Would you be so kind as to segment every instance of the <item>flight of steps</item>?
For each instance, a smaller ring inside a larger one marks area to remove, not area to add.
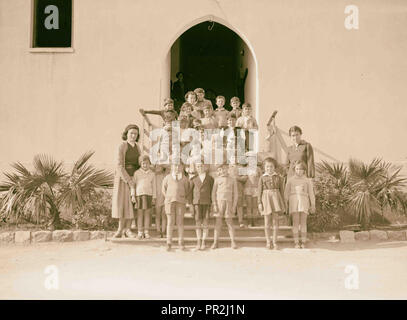
[[[249,245],[263,246],[266,243],[264,229],[264,218],[262,217],[257,218],[256,225],[252,227],[247,227],[247,223],[245,228],[240,228],[236,217],[234,217],[233,221],[235,232],[235,237],[236,241],[240,246]],[[164,244],[166,241],[166,237],[160,238],[160,233],[156,231],[155,225],[153,224],[149,231],[151,238],[139,240],[135,238],[128,238],[124,237],[120,238],[109,238],[108,240],[115,243],[148,244]],[[184,242],[188,245],[196,243],[195,219],[193,217],[191,213],[186,213],[184,217]],[[281,217],[278,238],[278,243],[287,242],[293,242],[291,226],[288,226],[288,221],[286,217]],[[215,218],[209,218],[209,232],[207,240],[207,246],[210,246],[213,241]],[[219,239],[220,242],[230,242],[229,233],[224,220],[220,238]],[[176,225],[173,234],[173,243],[176,244],[178,240],[178,233]],[[137,230],[131,230],[136,233],[137,233]]]

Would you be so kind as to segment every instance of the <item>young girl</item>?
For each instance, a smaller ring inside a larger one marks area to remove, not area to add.
[[[164,210],[164,196],[161,191],[162,189],[162,183],[164,178],[166,174],[166,169],[164,165],[155,165],[155,180],[157,193],[156,197],[155,208],[155,215],[156,229],[162,239],[166,231],[167,219]]]
[[[196,250],[205,250],[205,241],[208,235],[208,222],[211,205],[211,194],[214,182],[214,179],[208,174],[206,165],[200,163],[196,163],[195,167],[197,174],[192,178],[190,182],[192,197],[193,210],[195,218],[196,226],[196,231],[197,241]]]
[[[201,121],[201,123],[204,129],[215,129],[218,127],[218,123],[214,116],[212,114],[212,110],[211,106],[207,105],[205,107],[204,105],[203,111],[204,117],[200,119]]]
[[[216,221],[214,235],[214,242],[211,248],[214,249],[218,248],[218,240],[220,235],[222,224],[222,219],[225,218],[231,240],[231,247],[234,249],[238,249],[234,238],[233,215],[236,210],[238,197],[237,196],[238,193],[236,180],[228,176],[228,164],[223,164],[217,168],[218,176],[215,180],[212,192],[212,201],[216,218]]]
[[[150,168],[150,160],[148,156],[140,156],[139,161],[141,167],[134,174],[134,184],[135,188],[132,188],[131,193],[132,200],[135,205],[135,209],[137,209],[137,220],[138,234],[137,238],[140,239],[144,238],[148,239],[150,238],[149,231],[150,223],[151,209],[155,202],[156,196],[156,185],[154,172]]]
[[[165,210],[167,217],[167,251],[171,251],[172,241],[172,237],[175,220],[177,220],[178,236],[178,242],[181,250],[185,250],[183,237],[184,229],[184,216],[186,209],[187,197],[188,199],[190,188],[189,181],[183,173],[183,168],[182,164],[173,163],[171,167],[171,173],[166,176],[163,180],[162,187],[162,192],[165,198],[164,202]]]
[[[289,212],[292,216],[293,222],[293,235],[295,244],[295,248],[305,248],[307,229],[307,217],[308,213],[315,213],[315,197],[312,180],[306,177],[306,171],[307,167],[304,162],[297,162],[295,165],[295,175],[288,179],[285,190],[285,200],[289,208]],[[301,244],[299,241],[299,232],[301,232]]]
[[[279,216],[285,212],[285,205],[283,199],[283,178],[276,173],[277,162],[272,158],[266,158],[264,161],[264,167],[265,173],[260,177],[258,185],[258,209],[264,217],[265,230],[266,244],[266,248],[271,249],[270,236],[270,221],[272,218],[273,230],[273,246],[275,250],[278,249],[277,242],[277,236],[279,224]]]

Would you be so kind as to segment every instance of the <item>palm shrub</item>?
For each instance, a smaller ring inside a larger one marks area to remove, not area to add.
[[[99,188],[107,188],[112,187],[113,175],[105,170],[98,170],[88,163],[89,159],[95,152],[85,152],[75,164],[71,172],[68,173],[63,170],[63,163],[58,161],[47,155],[36,155],[33,160],[33,170],[31,171],[22,164],[18,162],[11,164],[15,171],[8,173],[4,173],[6,180],[0,183],[0,192],[3,196],[0,205],[0,212],[1,218],[7,220],[11,218],[17,220],[21,218],[41,220],[45,219],[49,228],[54,229],[59,229],[61,224],[60,217],[61,209],[66,208],[70,208],[74,214],[81,211],[84,206],[86,200],[94,189]]]

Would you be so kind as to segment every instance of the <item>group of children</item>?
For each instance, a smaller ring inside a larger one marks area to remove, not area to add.
[[[260,163],[254,168],[250,168],[233,161],[228,164],[224,161],[216,167],[216,176],[209,170],[214,165],[202,164],[202,153],[190,157],[190,164],[186,167],[178,161],[173,161],[170,165],[158,164],[152,165],[149,156],[140,156],[139,161],[140,168],[134,172],[131,188],[131,200],[136,210],[137,239],[150,238],[149,232],[152,209],[155,208],[155,225],[162,238],[166,232],[167,250],[171,250],[173,230],[176,223],[180,248],[184,251],[184,216],[187,206],[191,206],[194,215],[197,241],[196,250],[204,250],[206,246],[205,242],[208,236],[208,218],[213,215],[216,219],[212,249],[217,249],[223,220],[225,220],[231,241],[231,248],[237,248],[232,217],[237,216],[240,229],[245,227],[243,220],[245,213],[249,226],[253,226],[259,213],[263,216],[267,249],[277,249],[277,235],[280,215],[291,214],[293,221],[293,234],[296,248],[304,248],[306,239],[306,220],[308,213],[315,211],[315,198],[311,179],[306,178],[306,166],[301,161],[295,165],[295,175],[286,179],[277,171],[279,164],[272,158],[265,158],[262,169]],[[216,98],[216,109],[214,110],[211,102],[204,98],[205,94],[202,88],[187,93],[179,115],[174,109],[174,102],[171,98],[164,99],[164,110],[139,111],[143,114],[155,114],[162,117],[164,129],[171,131],[176,120],[178,119],[181,131],[191,128],[201,131],[207,129],[218,129],[223,130],[241,128],[247,133],[249,129],[259,129],[256,120],[252,115],[251,105],[245,102],[241,109],[239,97],[233,97],[230,102],[232,111],[225,110],[225,99],[222,95]],[[272,236],[270,234],[270,225],[274,226]],[[121,237],[123,232],[118,232],[114,237]],[[229,148],[227,138],[223,147]],[[246,134],[245,141],[249,140]]]

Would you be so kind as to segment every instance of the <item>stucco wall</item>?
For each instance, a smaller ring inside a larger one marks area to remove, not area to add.
[[[137,108],[157,106],[161,96],[160,81],[166,80],[163,74],[165,60],[172,44],[179,35],[203,17],[212,15],[234,29],[253,50],[258,66],[258,101],[261,136],[265,137],[265,123],[273,109],[279,109],[277,124],[286,130],[294,123],[303,128],[305,138],[327,153],[341,160],[346,160],[351,156],[367,160],[377,155],[392,160],[406,158],[405,146],[407,113],[406,109],[407,91],[404,87],[407,82],[407,2],[400,0],[359,0],[360,30],[349,31],[344,28],[344,9],[349,1],[303,0],[261,0],[253,1],[231,0],[212,1],[206,0],[192,1],[74,0],[73,43],[74,53],[29,53],[31,13],[31,0],[0,0],[0,130],[1,168],[13,161],[29,162],[35,153],[48,153],[72,163],[84,150],[95,149],[94,163],[110,167],[114,158],[114,152],[124,126],[131,122],[142,123]]]

